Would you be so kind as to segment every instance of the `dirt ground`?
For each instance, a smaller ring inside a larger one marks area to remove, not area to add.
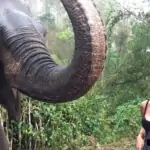
[[[70,149],[73,150],[135,150],[135,139],[123,139],[118,142],[116,142],[109,144],[103,145],[95,144],[94,140],[93,142],[92,140],[91,145],[97,145],[95,146],[87,146],[79,148],[75,147],[77,148]],[[65,147],[67,148],[63,148],[62,150],[70,150],[69,148]],[[43,149],[37,149],[40,150],[50,150],[50,149],[46,149],[42,148]],[[51,150],[55,150],[53,149],[51,149]]]
[[[135,140],[133,139],[122,139],[121,141],[105,145],[99,146],[94,146],[96,147],[90,146],[88,146],[80,148],[79,150],[135,150]]]

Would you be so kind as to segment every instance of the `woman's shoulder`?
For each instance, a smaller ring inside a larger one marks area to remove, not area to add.
[[[140,104],[140,108],[142,115],[144,112],[145,108],[148,101],[149,100],[145,100],[141,102]]]
[[[149,100],[145,100],[140,103],[140,107],[144,107],[144,109],[146,105],[148,101]]]

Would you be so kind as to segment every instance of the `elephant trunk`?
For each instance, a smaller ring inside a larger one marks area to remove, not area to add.
[[[8,75],[8,79],[10,80],[11,86],[32,97],[46,102],[55,102],[53,103],[61,102],[70,101],[78,98],[85,94],[92,86],[98,78],[102,71],[103,67],[106,50],[104,27],[101,19],[98,12],[93,4],[90,0],[61,0],[64,6],[68,13],[72,23],[75,37],[75,52],[72,60],[70,64],[66,67],[58,66],[51,58],[47,51],[47,49],[41,36],[40,40],[40,35],[34,27],[30,26],[26,27],[13,31],[9,31],[6,37],[6,42],[9,43],[7,48],[11,49],[11,52],[16,61],[16,72]]]

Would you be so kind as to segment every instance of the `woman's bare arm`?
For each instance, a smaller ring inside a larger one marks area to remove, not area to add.
[[[137,136],[136,141],[136,150],[142,150],[144,145],[145,131],[145,130],[142,126]],[[140,107],[140,111],[143,118],[144,116],[144,112],[146,104],[147,101],[142,101],[144,102],[141,102]]]
[[[145,131],[143,127],[140,129],[140,131],[137,137],[138,138],[143,139],[144,141],[145,135]]]
[[[144,111],[146,106],[147,100],[144,101],[140,103],[140,108],[141,116],[144,117]],[[137,137],[141,137],[143,140],[145,136],[145,130],[142,126]]]
[[[136,150],[143,150],[144,144],[145,131],[144,128],[141,128],[139,133],[136,139]]]

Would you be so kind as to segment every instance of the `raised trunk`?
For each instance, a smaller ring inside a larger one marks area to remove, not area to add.
[[[84,95],[92,86],[100,75],[103,69],[104,64],[104,60],[106,52],[106,43],[105,38],[104,27],[101,19],[96,9],[91,0],[61,0],[68,13],[70,18],[73,25],[74,32],[75,36],[75,53],[73,58],[70,64],[66,67],[61,67],[56,65],[52,60],[45,47],[43,40],[39,38],[39,34],[34,27],[30,26],[22,28],[17,29],[12,31],[7,32],[5,38],[5,42],[8,43],[8,47],[7,47],[17,62],[16,65],[11,73],[9,72],[6,73],[7,77],[10,82],[12,87],[16,88],[22,92],[36,99],[48,102],[55,102],[53,103],[61,102],[70,101],[78,98]]]

